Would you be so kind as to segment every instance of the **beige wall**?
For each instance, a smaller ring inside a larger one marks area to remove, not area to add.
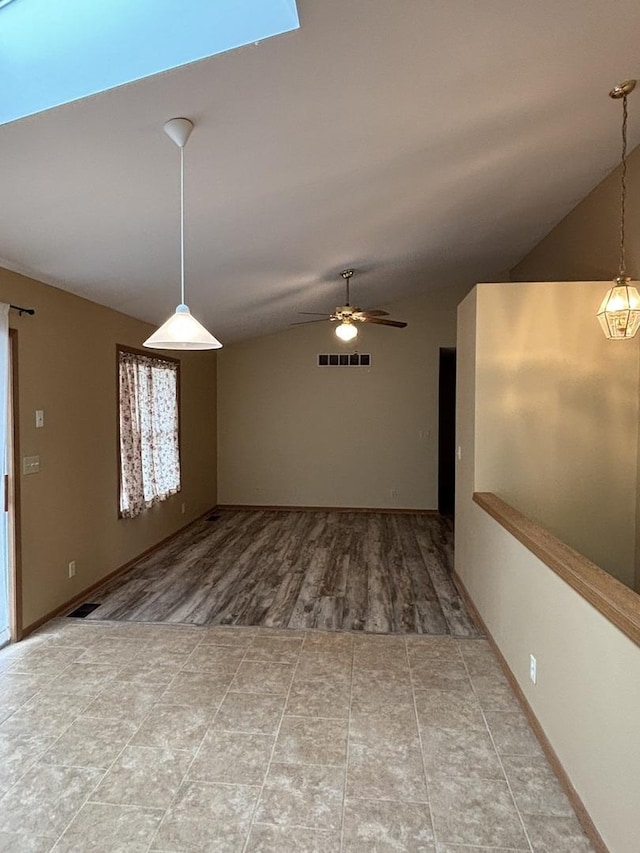
[[[618,167],[582,201],[521,261],[511,271],[510,276],[513,281],[606,281],[614,278],[618,271],[620,203],[620,172]],[[626,237],[627,272],[636,279],[640,278],[640,146],[628,158]]]
[[[181,359],[182,492],[133,520],[117,519],[116,343],[140,348],[152,327],[117,312],[8,271],[0,270],[0,300],[37,309],[35,316],[20,316],[10,311],[11,325],[18,330],[19,392],[19,435],[21,456],[40,455],[41,471],[36,475],[20,476],[23,603],[23,625],[32,623],[207,510],[216,503],[216,425],[215,356],[208,353],[185,354]],[[35,409],[45,410],[45,428],[35,429]],[[67,567],[70,560],[77,562],[77,576],[69,580]],[[186,503],[186,514],[181,514],[181,503]]]
[[[599,282],[478,285],[477,290],[476,456],[475,487],[477,491],[492,491],[633,588],[634,584],[638,411],[638,354],[636,345],[607,341],[594,315],[605,286]]]
[[[640,743],[640,649],[474,503],[469,505],[465,529],[456,528],[456,569],[501,650],[577,792],[611,853],[638,853],[638,839]],[[458,552],[460,537],[472,541],[473,558],[464,562]],[[535,687],[528,679],[527,671],[530,653],[537,658],[538,681]]]
[[[455,346],[455,306],[469,285],[437,288],[420,299],[388,306],[394,317],[409,321],[405,330],[372,326],[363,327],[357,342],[358,351],[372,353],[372,368],[317,368],[317,353],[354,351],[354,345],[339,344],[328,322],[300,327],[225,348],[219,356],[218,407],[219,503],[228,504],[422,508],[437,508],[438,386],[439,347]]]
[[[510,430],[512,413],[506,408],[502,425],[496,420],[491,392],[509,400],[497,385],[489,388],[481,375],[487,370],[509,382],[504,370],[494,372],[492,352],[486,350],[495,339],[494,319],[486,310],[496,296],[497,289],[504,290],[507,304],[513,309],[512,294],[520,289],[497,285],[479,287],[462,302],[458,314],[458,389],[457,436],[463,452],[457,470],[455,565],[457,571],[521,687],[558,756],[611,853],[636,853],[638,840],[640,741],[640,649],[473,502],[473,489],[494,491],[486,457],[496,457],[486,434],[490,422],[499,430],[494,443],[501,446]],[[535,687],[528,679],[529,654],[537,656],[538,681]],[[499,464],[495,475],[504,476]],[[519,365],[527,382],[527,370]],[[543,341],[541,356],[547,351]],[[522,298],[527,302],[527,287]]]
[[[619,258],[620,167],[608,176],[581,202],[517,265],[511,270],[510,277],[513,281],[551,281],[610,280],[617,274]],[[632,152],[628,160],[626,222],[626,266],[628,274],[635,280],[640,279],[640,146]],[[639,498],[635,523],[637,534],[635,565],[635,588],[640,591],[640,502]],[[632,342],[624,345],[634,347],[640,356],[640,336]],[[637,482],[640,487],[640,466],[637,474]]]
[[[635,529],[636,533],[635,552],[635,588],[640,594],[640,418],[639,421],[638,429],[637,452],[636,487],[636,506]],[[640,400],[640,379],[639,381],[638,397]]]

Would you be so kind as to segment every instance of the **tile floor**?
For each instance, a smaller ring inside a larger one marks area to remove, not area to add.
[[[407,637],[117,623],[58,619],[22,643],[0,652],[0,853],[193,853],[388,853],[480,853],[518,851],[541,853],[586,853],[592,851],[486,641],[419,636]]]

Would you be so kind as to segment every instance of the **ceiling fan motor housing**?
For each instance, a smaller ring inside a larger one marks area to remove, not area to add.
[[[356,324],[363,323],[369,323],[404,328],[408,324],[388,318],[388,312],[378,309],[374,309],[363,311],[357,306],[352,306],[349,302],[349,281],[353,275],[354,270],[344,270],[341,275],[346,285],[346,305],[337,306],[333,313],[324,315],[313,312],[299,312],[305,314],[313,314],[319,316],[323,316],[332,322],[336,322],[340,325],[334,332],[345,341],[350,340],[357,335]],[[318,319],[306,322],[320,322]]]
[[[341,320],[346,319],[352,318],[353,315],[360,310],[356,307],[348,306],[338,306],[335,311],[333,316]]]

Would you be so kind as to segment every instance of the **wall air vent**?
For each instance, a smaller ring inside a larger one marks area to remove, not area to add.
[[[361,354],[357,353],[349,354],[340,353],[338,354],[319,354],[317,357],[317,365],[321,367],[369,367],[371,364],[371,354]]]
[[[92,612],[96,609],[100,607],[100,603],[87,603],[82,604],[77,608],[68,614],[67,613],[67,617],[74,618],[85,618]]]

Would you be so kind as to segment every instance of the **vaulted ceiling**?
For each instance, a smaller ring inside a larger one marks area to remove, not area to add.
[[[0,263],[152,323],[163,321],[179,302],[178,152],[161,130],[167,118],[187,115],[196,125],[187,149],[187,300],[193,312],[225,343],[287,327],[299,310],[329,310],[341,300],[340,269],[355,266],[354,300],[363,307],[388,303],[454,280],[484,281],[513,265],[616,165],[619,155],[620,105],[606,97],[611,85],[640,73],[637,45],[640,32],[640,4],[633,0],[298,0],[301,29],[0,127]],[[630,144],[640,140],[640,111],[630,99]]]

